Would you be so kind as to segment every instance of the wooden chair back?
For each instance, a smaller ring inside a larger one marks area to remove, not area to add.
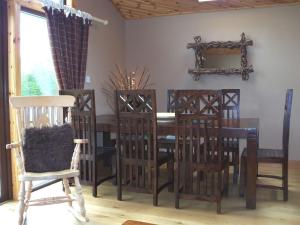
[[[240,89],[222,89],[222,101],[223,117],[226,119],[239,119],[240,117]],[[237,147],[238,149],[239,143],[239,138],[231,138],[225,137],[224,136],[223,141],[224,146],[231,147]],[[237,146],[233,146],[234,143]],[[234,160],[233,158],[230,160]]]
[[[240,89],[222,89],[223,107],[222,105],[223,110],[224,118],[233,119],[240,118]],[[170,112],[175,112],[175,90],[171,89],[170,89],[168,90],[167,91],[167,111]]]
[[[167,112],[175,112],[175,90],[171,89],[167,90]]]
[[[94,177],[94,163],[96,159],[96,149],[97,145],[96,138],[96,122],[95,101],[95,97],[94,90],[72,89],[74,90],[68,89],[70,90],[60,90],[59,93],[61,95],[70,95],[75,97],[75,104],[72,110],[72,122],[74,126],[75,130],[75,137],[81,139],[87,139],[89,140],[88,144],[81,145],[80,158],[80,178],[83,183],[88,184],[92,184]]]
[[[224,153],[222,150],[220,129],[222,124],[222,95],[221,91],[209,90],[177,90],[175,93],[175,110],[177,131],[176,132],[176,161],[179,162],[180,180],[181,185],[183,185],[183,192],[189,194],[200,194],[200,171],[216,171],[216,169],[220,167],[224,159]],[[197,176],[194,175],[196,171]]]
[[[234,119],[240,118],[240,89],[222,89],[223,107],[222,105],[224,119],[225,118],[232,119]]]
[[[146,190],[151,192],[153,188],[153,168],[155,171],[157,160],[157,149],[156,144],[157,140],[157,136],[156,132],[157,128],[156,115],[156,101],[155,90],[118,90],[116,93],[116,107],[117,129],[117,160],[120,166],[119,174],[122,178],[122,184],[136,190]]]
[[[16,109],[17,123],[17,127],[18,139],[22,142],[24,134],[25,129],[35,127],[39,128],[47,126],[61,125],[66,122],[69,123],[71,122],[71,107],[73,107],[75,99],[73,96],[16,96],[10,98],[10,102],[13,108]],[[23,152],[21,143],[20,147],[20,151],[16,151],[17,163],[21,173],[25,172]],[[63,114],[63,110],[67,107],[67,113],[65,117]]]
[[[287,159],[288,159],[289,145],[289,138],[290,124],[290,120],[292,105],[293,93],[293,89],[288,89],[286,93],[286,97],[284,109],[283,129],[282,145],[284,153],[284,157]]]

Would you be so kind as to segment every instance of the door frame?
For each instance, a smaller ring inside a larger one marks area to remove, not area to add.
[[[8,34],[7,5],[7,1],[3,0],[0,0],[0,62],[0,108],[3,110],[0,110],[0,122],[1,126],[0,137],[0,163],[1,189],[0,202],[12,199],[12,190],[11,167],[11,154],[10,150],[6,150],[5,146],[10,140],[9,117],[9,100],[8,71]]]

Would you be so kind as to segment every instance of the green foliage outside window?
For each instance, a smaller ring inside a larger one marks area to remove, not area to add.
[[[42,95],[41,89],[35,77],[31,74],[26,74],[23,79],[22,82],[22,96],[38,96]]]

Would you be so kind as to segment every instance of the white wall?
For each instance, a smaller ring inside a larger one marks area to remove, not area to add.
[[[197,14],[153,18],[135,21],[126,21],[125,30],[126,61],[127,67],[132,69],[136,66],[147,66],[150,71],[152,80],[156,84],[152,87],[157,90],[158,110],[166,110],[166,90],[171,88],[186,89],[198,88],[200,89],[241,88],[241,117],[258,117],[260,121],[260,147],[280,148],[281,143],[284,97],[287,88],[295,88],[291,124],[290,147],[290,159],[300,160],[300,119],[296,119],[300,112],[300,96],[299,92],[300,84],[300,6],[291,6],[289,7],[280,7]],[[255,72],[251,74],[249,81],[242,81],[241,77],[235,76],[204,76],[196,83],[192,78],[187,72],[188,68],[192,68],[194,63],[194,56],[192,50],[185,49],[188,42],[193,42],[193,36],[200,35],[204,41],[223,40],[239,40],[241,32],[245,32],[247,36],[254,41],[254,46],[249,48],[249,62],[254,65]]]
[[[91,83],[85,83],[85,89],[95,89],[96,109],[96,113],[99,114],[111,113],[111,109],[107,105],[105,97],[102,92],[103,84],[107,81],[110,71],[114,69],[116,63],[122,66],[125,64],[125,24],[123,19],[110,0],[77,0],[77,9],[88,12],[94,16],[100,18],[106,19],[110,22],[107,27],[102,24],[94,21],[90,28],[89,37],[89,43],[87,65],[87,76],[91,76]]]

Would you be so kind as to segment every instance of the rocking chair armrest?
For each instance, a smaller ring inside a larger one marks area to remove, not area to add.
[[[88,143],[88,139],[74,139],[74,143],[77,144],[87,144]]]
[[[21,142],[14,142],[16,143],[11,143],[6,145],[6,149],[10,149],[19,148],[21,146]]]

